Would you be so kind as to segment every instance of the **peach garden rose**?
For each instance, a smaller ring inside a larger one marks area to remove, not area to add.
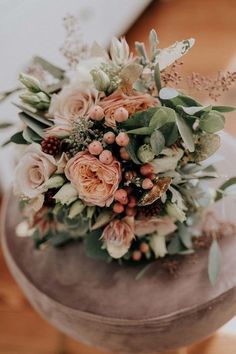
[[[15,193],[30,198],[35,198],[44,192],[44,184],[57,169],[56,164],[54,157],[45,153],[41,151],[40,145],[36,144],[32,144],[27,149],[24,156],[20,160],[16,168],[15,173],[16,176],[14,186]]]
[[[119,89],[112,94],[102,100],[99,104],[103,109],[105,114],[105,121],[108,126],[115,127],[116,123],[114,117],[115,110],[121,107],[125,108],[128,112],[130,116],[136,112],[145,110],[149,108],[157,105],[158,103],[157,99],[147,94],[135,91],[132,95],[128,95],[124,93]]]
[[[77,190],[80,198],[89,205],[94,205],[102,207],[106,206],[110,206],[114,199],[114,195],[117,189],[121,179],[121,168],[120,164],[117,160],[113,159],[109,165],[103,163],[96,157],[85,151],[83,151],[76,154],[73,158],[69,160],[65,169],[65,173],[67,178]]]

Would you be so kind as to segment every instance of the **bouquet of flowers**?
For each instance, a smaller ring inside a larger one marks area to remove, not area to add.
[[[20,73],[20,80],[26,89],[20,96],[21,102],[17,105],[21,110],[19,116],[22,122],[22,130],[11,137],[11,141],[24,146],[21,157],[15,171],[14,193],[20,197],[20,206],[25,219],[17,228],[17,233],[33,237],[36,247],[42,249],[47,246],[61,246],[77,240],[83,241],[88,256],[109,261],[113,259],[136,262],[147,261],[174,254],[186,255],[194,251],[190,227],[206,208],[210,204],[224,196],[224,191],[235,179],[228,181],[217,190],[213,191],[201,182],[204,178],[218,177],[214,166],[203,162],[216,152],[220,145],[220,136],[216,133],[224,128],[224,113],[231,111],[231,107],[201,104],[181,91],[166,85],[167,70],[194,45],[193,39],[178,42],[168,48],[160,49],[156,33],[153,29],[150,34],[150,58],[143,43],[136,42],[137,55],[132,54],[125,39],[113,39],[108,53],[95,42],[90,49],[88,58],[81,59],[70,79],[62,79],[62,85],[46,87],[36,77]],[[213,239],[211,250],[214,260],[219,252],[217,239]],[[210,270],[210,278],[214,283],[215,271]]]

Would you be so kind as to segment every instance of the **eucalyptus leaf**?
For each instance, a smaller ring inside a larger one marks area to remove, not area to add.
[[[204,113],[201,117],[199,123],[199,128],[208,133],[215,133],[223,129],[224,127],[224,117],[221,113],[214,110],[211,111],[206,113]]]
[[[85,250],[88,257],[98,260],[108,261],[110,257],[109,256],[106,250],[102,249],[102,242],[100,239],[102,233],[100,230],[97,230],[93,231],[86,236],[84,240]]]
[[[179,132],[186,146],[186,147],[190,152],[194,152],[195,149],[194,144],[193,133],[190,127],[188,126],[183,117],[182,117],[178,114],[176,114],[176,123],[178,127]]]
[[[208,274],[211,284],[214,285],[216,284],[220,271],[221,259],[221,253],[219,245],[217,241],[218,240],[213,240],[213,241],[210,248],[208,262]]]
[[[227,113],[230,112],[235,111],[236,108],[231,106],[213,106],[212,109],[219,112],[223,113]]]
[[[153,128],[151,127],[143,127],[141,128],[133,129],[129,131],[126,132],[129,134],[144,135],[149,135],[153,132]]]
[[[135,164],[141,164],[141,163],[136,154],[137,150],[138,152],[139,145],[137,139],[131,135],[129,138],[129,143],[126,148],[127,151],[130,157]]]
[[[233,177],[229,179],[225,182],[219,187],[218,186],[218,190],[217,193],[215,197],[215,201],[218,201],[224,197],[224,191],[228,190],[226,189],[235,184],[236,184],[236,177]]]
[[[152,150],[155,154],[156,156],[160,154],[163,149],[165,145],[165,139],[163,135],[159,130],[155,130],[151,135],[150,140],[150,144],[152,148]]]
[[[123,123],[119,125],[126,130],[133,129],[144,127],[148,127],[151,119],[155,112],[161,108],[159,107],[153,107],[141,112],[138,112],[134,114],[127,120]]]
[[[178,138],[179,137],[179,133],[178,128],[175,122],[173,123],[167,123],[160,128],[160,130],[165,138],[165,143],[167,147],[168,147],[174,144]]]
[[[165,87],[161,89],[159,93],[159,96],[161,100],[170,100],[178,96],[179,94],[179,93],[176,89],[169,87]]]
[[[191,161],[193,161],[197,163],[205,160],[211,156],[219,149],[220,145],[220,139],[219,135],[215,134],[203,134],[198,137],[198,140],[195,145],[195,151],[190,156]]]
[[[195,115],[195,114],[203,111],[206,112],[210,111],[212,108],[212,106],[207,106],[197,107],[199,106],[195,107],[195,106],[190,107],[186,107],[179,105],[178,104],[177,108],[180,108],[182,111],[191,116]]]
[[[166,107],[160,107],[153,115],[148,126],[154,129],[158,129],[164,125],[168,123],[175,122],[176,120],[176,114],[174,110],[170,108]]]

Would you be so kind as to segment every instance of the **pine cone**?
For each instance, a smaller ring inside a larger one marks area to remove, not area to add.
[[[47,154],[55,156],[59,153],[60,149],[61,142],[60,139],[54,136],[50,136],[46,138],[41,142],[42,151]]]

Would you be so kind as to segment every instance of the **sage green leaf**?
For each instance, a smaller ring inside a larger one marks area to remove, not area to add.
[[[39,64],[44,70],[48,72],[54,77],[60,80],[61,79],[63,78],[65,74],[65,70],[56,66],[43,58],[38,56],[35,56],[33,59],[33,60],[35,64]]]
[[[212,111],[205,113],[201,116],[201,118],[199,122],[199,128],[208,133],[215,133],[223,129],[224,127],[224,116],[219,112],[212,110]]]
[[[210,111],[212,108],[212,106],[211,105],[199,107],[200,106],[195,107],[195,106],[190,107],[186,107],[179,105],[176,107],[179,108],[187,114],[191,116],[192,116],[198,113],[203,111],[206,112]]]
[[[160,128],[160,130],[165,138],[165,143],[167,147],[168,147],[174,144],[178,138],[179,137],[179,133],[178,128],[175,122],[173,123],[167,123]]]
[[[26,114],[22,112],[19,114],[20,119],[30,128],[41,137],[45,136],[44,135],[44,130],[45,126],[35,120]]]
[[[178,114],[176,114],[176,123],[180,134],[186,146],[186,147],[190,152],[194,152],[195,148],[194,144],[193,133],[191,129],[187,124],[183,118]]]
[[[27,144],[27,142],[23,137],[23,132],[17,132],[17,133],[13,135],[10,139],[10,141],[16,144]]]
[[[52,238],[50,238],[50,240],[51,244],[55,247],[61,247],[65,245],[66,244],[71,241],[71,240],[70,236],[68,232],[56,232]]]
[[[158,51],[157,47],[158,47],[159,42],[156,31],[153,29],[152,29],[149,34],[149,41],[151,54],[152,56],[151,55],[151,60],[154,61]]]
[[[163,149],[165,145],[165,139],[163,135],[159,130],[155,130],[151,135],[150,139],[150,143],[152,150],[156,156],[160,154]]]
[[[92,231],[100,228],[103,227],[109,223],[113,218],[113,213],[111,211],[105,210],[98,215],[98,216],[94,224],[93,224],[91,229]]]
[[[182,250],[183,252],[183,248],[182,246],[179,238],[178,235],[175,235],[170,242],[167,247],[168,253],[168,254],[172,255],[180,253]]]
[[[218,190],[215,197],[215,202],[218,201],[224,197],[224,191],[226,191],[226,189],[235,184],[236,184],[236,177],[233,177],[229,179],[225,182],[219,187],[218,186]]]
[[[161,100],[170,100],[178,96],[179,94],[179,93],[176,89],[169,87],[165,87],[161,89],[159,93],[159,96]]]
[[[220,139],[219,135],[215,134],[203,134],[198,137],[198,140],[195,145],[195,149],[194,153],[190,155],[190,160],[195,162],[197,163],[205,160],[211,156],[219,149],[220,145]]]
[[[87,235],[84,239],[85,250],[88,257],[98,260],[108,261],[110,258],[106,250],[102,249],[103,244],[101,240],[100,240],[102,232],[99,230],[95,230],[97,231],[93,231]]]
[[[126,132],[129,134],[144,135],[149,135],[153,132],[153,128],[151,127],[143,127],[141,128],[133,129],[129,131]]]
[[[139,128],[144,127],[148,127],[150,122],[151,118],[158,109],[160,109],[160,107],[152,107],[147,110],[133,114],[130,118],[123,123],[120,124],[120,126],[126,130]]]
[[[126,149],[130,157],[135,164],[141,164],[141,163],[136,154],[139,148],[139,145],[137,140],[133,135],[129,136],[129,143],[126,148]]]
[[[178,223],[178,234],[180,239],[183,244],[187,249],[191,249],[192,247],[192,236],[190,230],[191,229],[182,223]]]
[[[221,253],[220,248],[218,244],[217,240],[213,240],[213,241],[210,248],[208,262],[208,273],[209,279],[212,285],[214,286],[216,283],[220,272],[221,258]]]
[[[44,117],[45,116],[41,113],[40,115],[37,111],[36,113],[26,109],[25,106],[18,103],[13,102],[14,105],[20,109],[26,114],[37,121],[45,125],[45,129],[46,127],[50,127],[54,125],[52,121]]]
[[[0,129],[5,129],[10,127],[14,124],[10,123],[4,122],[6,123],[0,123]]]
[[[148,126],[154,129],[158,129],[164,125],[168,123],[175,122],[176,120],[176,114],[174,110],[170,108],[166,107],[160,107],[153,115]]]
[[[236,108],[231,106],[213,106],[212,109],[219,112],[223,113],[227,113],[230,112],[235,111]]]
[[[154,71],[154,78],[155,82],[158,92],[161,90],[161,78],[159,66],[158,62],[155,66]]]

